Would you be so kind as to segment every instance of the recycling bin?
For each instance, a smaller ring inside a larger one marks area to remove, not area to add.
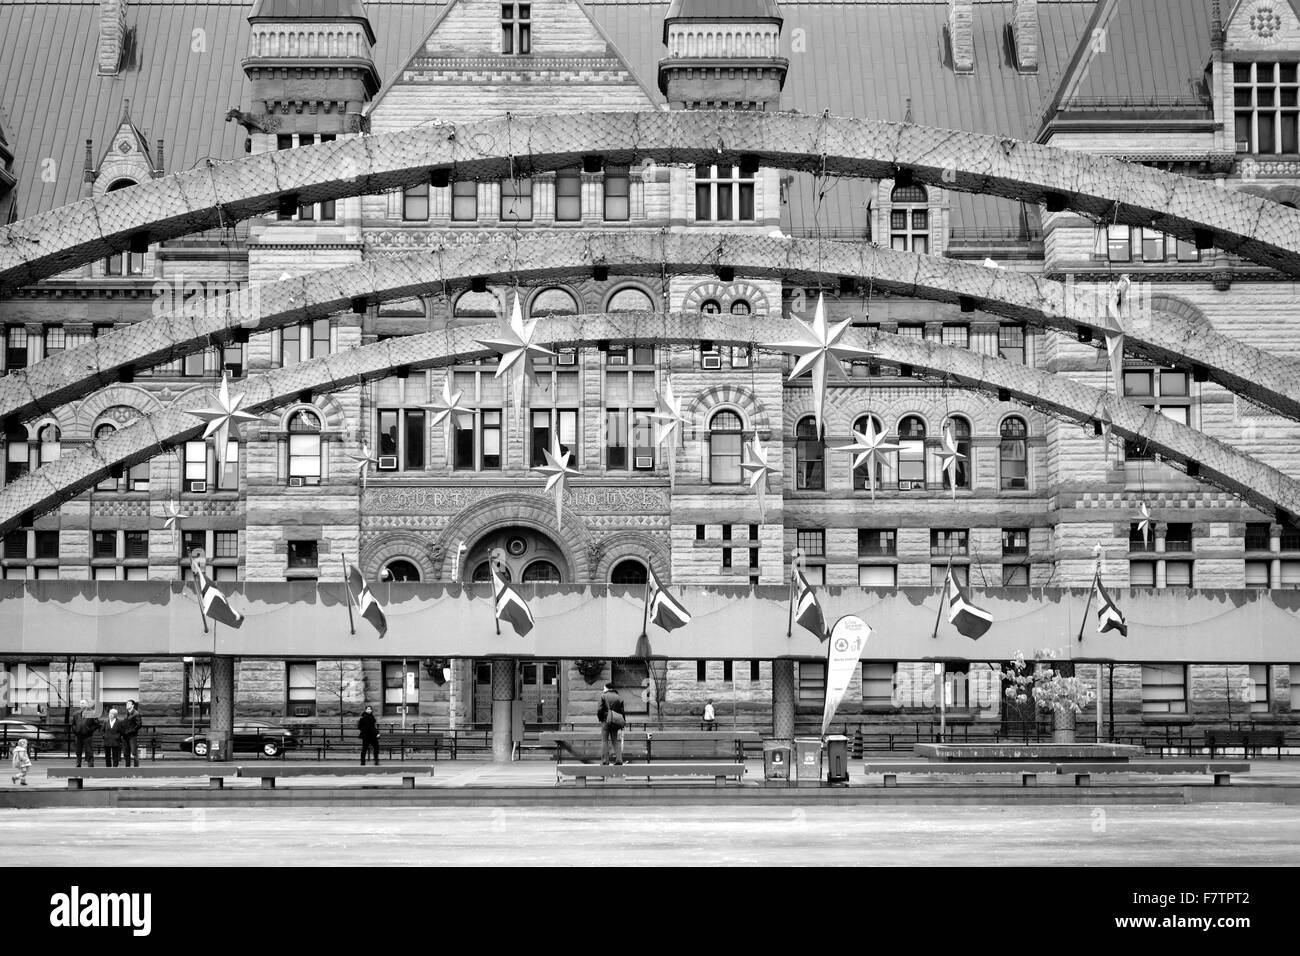
[[[809,783],[820,784],[822,775],[822,744],[820,738],[796,738],[794,742],[797,771],[796,778],[800,784]]]
[[[826,739],[827,782],[834,784],[847,783],[849,779],[848,764],[848,738],[843,735],[830,735]]]
[[[779,741],[765,741],[763,746],[765,781],[790,781],[791,747],[786,743]]]

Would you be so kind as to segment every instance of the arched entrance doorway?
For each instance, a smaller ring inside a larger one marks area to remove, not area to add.
[[[532,528],[521,526],[510,526],[487,532],[468,549],[463,567],[462,576],[477,584],[491,582],[488,558],[494,549],[500,549],[504,556],[506,580],[518,583],[526,600],[535,593],[533,585],[572,583],[575,577],[561,548],[549,536]],[[520,661],[516,670],[516,693],[522,708],[525,726],[533,729],[559,724],[565,707],[565,695],[561,686],[562,662],[558,660]],[[474,663],[473,713],[475,724],[490,725],[492,718],[491,661],[477,659]]]

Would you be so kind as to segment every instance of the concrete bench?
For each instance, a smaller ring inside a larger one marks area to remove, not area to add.
[[[1209,755],[1213,760],[1216,749],[1223,749],[1229,747],[1241,747],[1244,755],[1248,756],[1252,748],[1257,756],[1261,747],[1273,747],[1277,749],[1277,757],[1280,761],[1282,754],[1282,749],[1285,745],[1285,736],[1283,730],[1264,730],[1231,731],[1205,731],[1205,744],[1209,751]]]
[[[237,769],[219,764],[213,764],[203,767],[177,767],[173,766],[121,767],[53,767],[46,772],[49,778],[67,778],[68,789],[82,790],[84,779],[174,778],[207,777],[210,789],[222,789],[224,785],[223,777],[237,776]]]
[[[687,763],[627,763],[619,765],[584,764],[557,764],[557,784],[563,776],[573,776],[579,786],[585,786],[588,776],[606,779],[646,778],[648,783],[651,778],[670,777],[713,777],[715,786],[724,786],[727,778],[734,777],[738,779],[744,775],[745,767],[743,763],[712,763],[699,761]]]
[[[724,750],[737,761],[743,761],[745,745],[761,745],[762,735],[755,731],[623,730],[623,740],[625,751],[635,744],[644,745],[646,760],[654,760],[654,745],[659,744],[662,752],[666,744],[670,750],[681,751],[665,755],[673,760],[700,759],[718,760],[724,756],[717,751]],[[600,747],[602,732],[598,727],[571,731],[546,731],[538,734],[538,744],[542,746],[554,746],[556,762],[562,759],[565,750],[580,760],[584,758],[573,745],[580,743],[588,744],[593,752]],[[709,754],[696,759],[689,751],[701,752],[707,749]]]
[[[864,764],[864,773],[883,775],[883,787],[897,786],[897,776],[910,774],[927,775],[961,775],[1020,774],[1021,786],[1036,786],[1038,774],[1054,773],[1054,765],[1050,763],[1028,763],[1006,762],[982,763],[971,762],[889,763],[872,762]]]
[[[262,788],[274,790],[276,778],[302,776],[368,776],[401,774],[403,789],[415,789],[415,776],[423,774],[433,775],[434,767],[430,765],[415,765],[393,764],[378,766],[333,766],[319,765],[292,765],[271,767],[241,766],[237,767],[237,775],[242,778],[260,778]]]
[[[1089,786],[1091,774],[1125,773],[1161,775],[1185,773],[1213,775],[1215,786],[1231,785],[1231,773],[1244,773],[1249,771],[1250,765],[1245,762],[1220,762],[1160,760],[1156,761],[1135,761],[1124,763],[1073,763],[1056,765],[1057,774],[1073,774],[1075,786]]]

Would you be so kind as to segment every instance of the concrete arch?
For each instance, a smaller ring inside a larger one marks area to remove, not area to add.
[[[879,291],[942,302],[966,302],[998,316],[1074,333],[1086,328],[1098,342],[1104,338],[1106,293],[1102,287],[1084,288],[1010,270],[886,249],[863,242],[823,242],[723,234],[584,233],[466,243],[443,249],[437,257],[420,252],[292,278],[193,303],[181,310],[149,318],[0,378],[0,419],[29,418],[115,381],[125,370],[155,366],[236,336],[353,309],[359,300],[381,301],[467,289],[476,276],[502,284],[552,282],[567,276],[589,275],[593,261],[605,262],[612,272],[658,276],[664,268],[680,274],[698,273],[701,262],[724,261],[748,276],[779,279],[800,286],[815,286],[831,276],[870,278]],[[1201,366],[1222,386],[1285,416],[1300,420],[1300,361],[1273,355],[1173,315],[1138,307],[1126,320],[1126,349],[1158,363]],[[767,340],[774,332],[763,330],[755,341]]]
[[[1189,327],[1209,330],[1212,326],[1202,310],[1194,304],[1181,297],[1165,293],[1152,295],[1150,301],[1150,309],[1154,312],[1170,316],[1176,316],[1186,322]]]
[[[706,390],[695,397],[685,411],[697,430],[707,431],[709,418],[720,408],[730,407],[739,411],[745,422],[746,430],[764,432],[772,431],[773,427],[765,407],[751,390],[741,386],[722,384]]]
[[[458,177],[493,183],[509,176],[515,158],[526,153],[530,168],[543,172],[577,165],[584,154],[600,153],[608,163],[631,164],[647,159],[667,165],[751,161],[770,167],[872,179],[892,179],[905,168],[918,183],[1063,207],[1110,221],[1154,228],[1186,240],[1213,244],[1260,264],[1300,276],[1300,213],[1272,201],[1151,168],[1104,157],[997,136],[870,120],[776,112],[692,111],[598,112],[506,117],[461,125],[427,125],[379,135],[352,137],[292,150],[272,151],[225,163],[214,163],[52,210],[0,229],[0,295],[124,248],[141,232],[153,243],[271,211],[287,193],[304,203],[384,192],[428,181],[429,170],[455,167]]]
[[[363,547],[358,562],[368,580],[377,580],[381,568],[390,561],[400,558],[410,561],[420,570],[421,582],[434,581],[441,568],[434,558],[435,545],[431,539],[411,532],[384,532],[381,537]]]
[[[670,561],[669,548],[664,540],[640,531],[618,531],[597,539],[602,554],[595,566],[592,582],[606,585],[612,569],[623,560],[634,559],[649,566],[666,583],[670,583]]]
[[[1300,482],[1211,437],[1151,410],[1061,376],[963,349],[872,330],[851,330],[845,341],[963,388],[1006,393],[1010,400],[1072,421],[1089,422],[1109,415],[1114,433],[1124,439],[1140,439],[1164,459],[1185,465],[1194,463],[1199,479],[1235,495],[1266,512],[1300,516]],[[262,413],[290,402],[304,389],[325,393],[389,375],[394,369],[431,367],[490,354],[476,341],[482,326],[431,332],[378,343],[248,378],[239,391],[249,412]],[[117,465],[131,466],[202,432],[204,424],[176,404],[0,488],[0,534],[16,526],[26,512],[43,512],[91,487]],[[745,344],[768,334],[762,317],[643,314],[609,315],[539,319],[536,340],[590,344],[603,340],[623,344],[650,337],[667,344],[689,344],[705,338],[726,345]],[[555,522],[553,502],[539,493],[513,492],[471,510],[442,534],[443,546],[484,530],[494,521],[526,519],[561,543],[573,568],[590,568],[590,559],[572,560],[590,540],[589,532],[572,515],[561,532]],[[512,504],[514,512],[500,511],[501,503]]]
[[[438,541],[443,557],[431,580],[449,580],[458,544],[462,540],[470,547],[483,535],[503,525],[516,525],[530,528],[551,538],[562,552],[575,578],[581,580],[585,571],[590,576],[591,568],[589,550],[593,540],[587,528],[577,516],[567,513],[562,528],[556,521],[554,500],[548,495],[503,489],[502,493],[486,499],[461,511],[439,534]]]
[[[143,415],[153,414],[163,407],[160,401],[153,395],[138,386],[128,385],[114,385],[91,394],[78,406],[76,417],[79,426],[85,429],[87,434],[92,433],[95,425],[108,409],[121,406],[137,409]]]

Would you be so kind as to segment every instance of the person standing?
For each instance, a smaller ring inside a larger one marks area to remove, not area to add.
[[[117,709],[111,708],[103,727],[103,741],[105,752],[105,765],[109,767],[115,767],[119,766],[121,759],[124,723],[119,717]]]
[[[31,760],[28,752],[26,738],[20,738],[13,748],[12,765],[15,772],[12,777],[14,784],[27,785],[26,776],[31,765]]]
[[[357,724],[360,733],[361,743],[361,765],[365,766],[367,752],[373,752],[374,760],[374,765],[378,766],[379,760],[379,732],[377,722],[371,706],[366,706]]]
[[[623,700],[612,682],[604,685],[596,716],[602,727],[602,742],[601,765],[611,764],[610,756],[611,746],[614,751],[614,764],[623,765],[623,745],[622,732],[626,725],[626,720]]]
[[[126,703],[126,712],[122,720],[123,726],[122,738],[126,766],[140,767],[137,737],[142,728],[142,719],[135,700],[129,698]]]
[[[716,716],[713,701],[710,699],[706,701],[703,713],[703,730],[712,731],[716,730]]]
[[[74,721],[72,728],[76,745],[76,767],[82,767],[83,754],[86,761],[86,766],[93,768],[94,764],[93,735],[100,730],[100,720],[90,708],[88,701],[84,699],[80,703],[80,712]]]

